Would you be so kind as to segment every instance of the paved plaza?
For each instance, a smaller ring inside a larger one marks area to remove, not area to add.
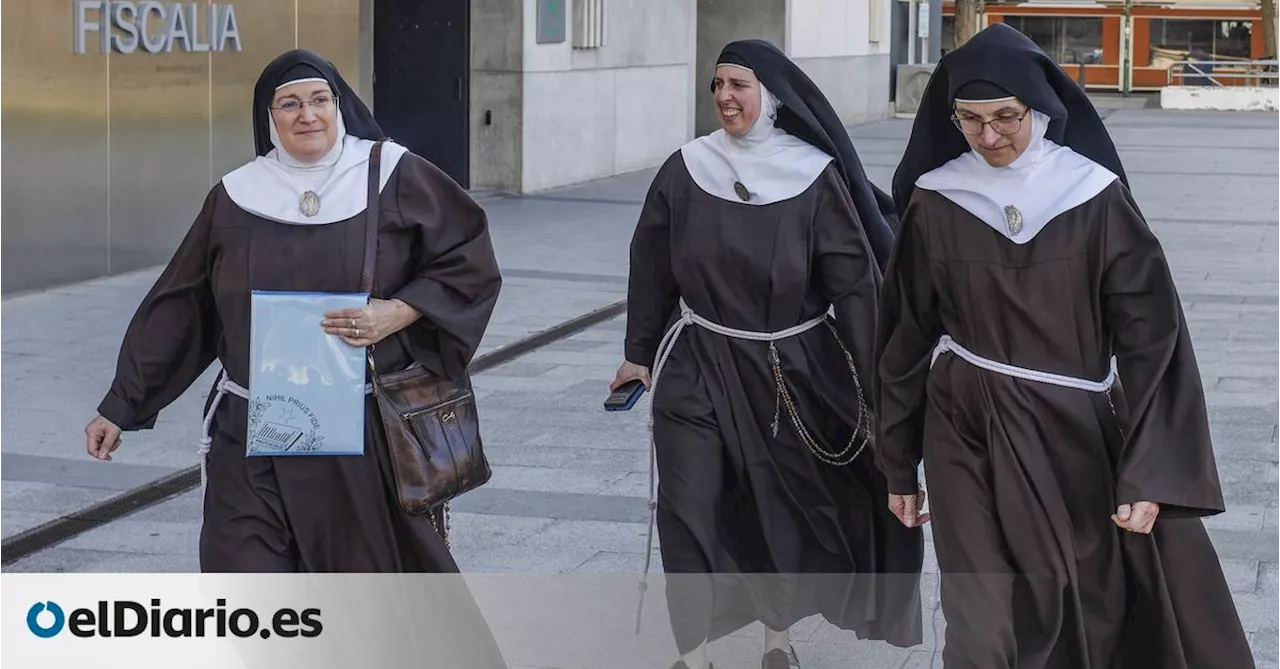
[[[1278,266],[1277,117],[1273,114],[1172,112],[1117,104],[1103,110],[1141,208],[1166,249],[1185,308],[1206,389],[1227,513],[1206,520],[1260,666],[1277,668],[1277,372]],[[647,397],[630,413],[605,413],[600,406],[622,355],[624,317],[617,317],[477,375],[483,435],[495,473],[489,485],[455,502],[452,513],[452,546],[464,572],[507,577],[601,575],[628,586],[617,610],[634,614],[634,577],[644,564],[648,484]],[[154,431],[128,434],[113,463],[92,462],[84,453],[83,428],[111,381],[119,341],[137,303],[159,273],[150,270],[3,300],[3,446],[0,452],[3,534],[8,537],[195,464],[202,404],[216,367],[162,415]],[[481,349],[485,352],[625,298],[630,237],[652,170],[533,196],[483,195],[506,284],[495,317]],[[4,567],[13,572],[197,572],[197,541],[201,520],[201,493],[193,490]],[[944,626],[931,585],[926,592],[925,645],[907,650],[864,641],[811,619],[795,630],[796,648],[806,667],[941,667],[935,651]],[[885,190],[906,142],[911,121],[898,119],[853,127],[855,145],[871,178]],[[524,642],[479,576],[478,597],[484,608],[492,601],[494,628],[513,666],[570,667],[573,660],[542,655],[538,645]],[[716,666],[758,666],[762,631],[752,627],[712,645]],[[641,666],[663,666],[675,656],[669,636],[658,635]],[[651,587],[645,614],[647,627],[662,627],[661,592]],[[925,569],[936,572],[930,549]],[[653,573],[662,572],[655,548]]]

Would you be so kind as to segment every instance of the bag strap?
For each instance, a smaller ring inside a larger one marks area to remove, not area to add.
[[[376,266],[377,241],[379,228],[380,160],[382,147],[385,140],[377,140],[370,152],[367,192],[367,201],[364,219],[365,230],[364,249],[360,285],[360,291],[372,295]],[[373,349],[371,345],[366,351],[366,362],[369,368],[371,383],[377,394],[382,394],[373,355]]]
[[[364,218],[365,226],[364,252],[361,277],[360,291],[372,295],[373,290],[379,227],[380,165],[380,157],[383,144],[386,139],[377,141],[371,150],[369,162],[368,199]],[[372,383],[376,391],[381,392],[379,380],[373,357],[373,345],[369,345],[366,356]],[[394,333],[407,353],[410,349],[404,330]]]
[[[365,236],[360,288],[360,292],[372,294],[374,279],[379,226],[380,158],[382,147],[385,140],[378,140],[372,148],[369,159],[368,194],[365,215]]]

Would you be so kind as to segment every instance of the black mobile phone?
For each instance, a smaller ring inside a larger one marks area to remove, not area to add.
[[[610,394],[604,403],[604,408],[608,411],[623,411],[630,410],[645,391],[644,383],[639,380],[634,380],[624,384]]]

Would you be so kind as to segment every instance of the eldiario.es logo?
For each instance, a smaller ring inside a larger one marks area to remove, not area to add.
[[[27,616],[27,624],[31,632],[39,638],[49,638],[58,634],[62,629],[65,623],[65,616],[60,606],[53,602],[35,603],[29,610]],[[40,614],[47,612],[51,619],[47,625],[40,622]]]
[[[320,609],[310,608],[300,611],[289,608],[279,609],[272,615],[269,626],[262,626],[258,615],[254,610],[241,608],[228,612],[225,599],[216,599],[216,608],[162,608],[160,599],[151,599],[149,608],[137,602],[125,600],[98,601],[95,608],[75,608],[68,616],[56,602],[38,602],[32,605],[27,614],[27,626],[34,635],[41,638],[52,638],[66,629],[75,637],[137,637],[149,632],[151,637],[200,638],[208,636],[225,637],[229,634],[243,638],[258,636],[265,639],[272,636],[313,638],[319,636],[323,629]]]

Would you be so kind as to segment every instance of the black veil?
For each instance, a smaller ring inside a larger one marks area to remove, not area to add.
[[[1072,79],[1030,39],[1015,29],[1001,23],[995,23],[981,31],[967,42],[941,59],[928,83],[916,116],[907,148],[893,179],[893,198],[899,211],[905,210],[918,178],[970,150],[963,136],[951,120],[957,89],[973,82],[989,82],[1017,97],[1032,108],[1050,117],[1046,138],[1060,145],[1066,146],[1113,172],[1128,187],[1128,182],[1115,147],[1099,115],[1082,88]]]
[[[372,114],[331,63],[312,51],[296,48],[279,56],[265,67],[254,88],[253,105],[253,125],[256,154],[263,157],[274,148],[270,136],[270,107],[276,90],[280,85],[292,79],[291,73],[301,69],[312,70],[327,81],[337,97],[347,135],[375,141],[385,137]]]
[[[869,181],[845,129],[833,107],[809,77],[776,46],[765,40],[751,39],[729,43],[721,52],[718,63],[739,65],[751,69],[759,80],[781,101],[775,126],[823,151],[834,158],[845,181],[880,270],[884,272],[893,244],[896,215],[893,200]]]

